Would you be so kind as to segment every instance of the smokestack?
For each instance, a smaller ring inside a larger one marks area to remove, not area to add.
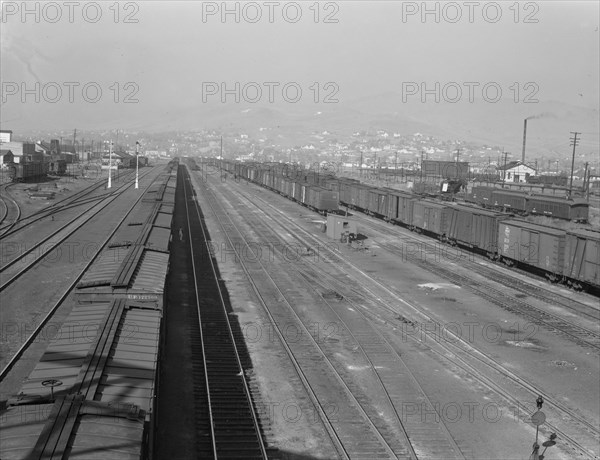
[[[524,119],[524,125],[523,138],[522,157],[522,162],[524,165],[525,161],[525,154],[526,144],[527,124],[527,119],[528,118]]]

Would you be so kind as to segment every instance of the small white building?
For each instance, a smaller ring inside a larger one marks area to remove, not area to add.
[[[518,183],[522,182],[526,182],[527,178],[531,176],[536,176],[537,173],[535,169],[527,165],[520,161],[513,161],[505,165],[499,166],[498,165],[497,169],[500,179],[506,182]]]

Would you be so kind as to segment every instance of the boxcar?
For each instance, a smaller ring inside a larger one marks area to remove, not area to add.
[[[304,198],[302,202],[308,206],[320,212],[326,212],[337,211],[339,206],[339,193],[334,191],[328,190],[316,185],[306,185],[304,188]]]
[[[582,287],[581,282],[586,283],[595,287],[600,287],[600,232],[585,230],[567,231],[565,256],[564,260],[565,264],[563,273],[568,284],[578,288]]]
[[[527,208],[526,205],[527,195],[521,192],[504,190],[502,189],[494,189],[492,192],[492,206],[496,208],[500,208],[504,210],[524,214]]]
[[[441,236],[444,234],[446,226],[446,220],[448,216],[448,205],[444,205],[434,202],[425,200],[414,201],[412,220],[412,227],[418,231],[422,231],[433,234],[437,236]]]
[[[48,162],[30,162],[28,163],[14,163],[9,165],[8,170],[10,179],[14,182],[22,182],[39,180],[47,176],[50,166]]]
[[[441,189],[439,184],[435,183],[427,182],[416,182],[413,186],[413,193],[420,195],[427,195],[436,196],[440,193]]]
[[[589,203],[585,200],[580,198],[570,199],[558,197],[534,195],[527,198],[527,212],[533,214],[537,214],[564,219],[576,221],[587,222],[589,211]]]
[[[554,281],[559,280],[564,269],[564,264],[566,240],[566,232],[563,230],[516,220],[506,220],[499,223],[498,240],[498,249],[500,257],[510,265],[515,262],[522,262],[545,272],[546,276]]]
[[[369,213],[380,217],[384,217],[387,213],[387,199],[388,191],[378,188],[371,188],[368,192],[368,198],[367,209]]]
[[[499,223],[503,220],[508,219],[509,215],[483,209],[462,205],[453,205],[448,207],[448,217],[446,221],[445,236],[449,242],[466,246],[477,249],[492,258],[496,258],[498,253],[497,244]]]
[[[395,190],[388,193],[388,208],[386,217],[390,221],[407,225],[411,225],[413,210],[413,206],[416,199],[412,194],[405,192]]]
[[[493,187],[479,186],[473,186],[473,187],[469,196],[469,201],[476,203],[481,206],[486,207],[490,207],[493,203],[493,198],[492,196],[494,189]]]

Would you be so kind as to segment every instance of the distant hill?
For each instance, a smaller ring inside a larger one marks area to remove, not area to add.
[[[466,99],[455,104],[427,102],[422,104],[416,96],[403,103],[401,93],[388,92],[369,97],[346,100],[334,104],[288,103],[255,105],[246,103],[205,104],[191,100],[178,108],[175,102],[165,100],[163,107],[150,110],[143,104],[121,104],[112,119],[102,119],[100,107],[87,108],[78,118],[75,126],[80,130],[108,130],[121,129],[154,132],[200,130],[206,128],[229,132],[235,131],[260,136],[261,132],[270,140],[283,146],[292,146],[308,143],[312,132],[328,131],[343,140],[356,131],[382,129],[392,133],[411,134],[418,132],[444,140],[461,140],[501,147],[512,152],[515,157],[520,157],[524,117],[537,116],[528,123],[527,152],[529,158],[569,153],[570,130],[582,132],[581,153],[598,152],[598,128],[600,121],[598,110],[564,104],[559,102],[542,102],[534,104],[515,103],[511,100],[502,100],[494,105],[479,99],[470,104]],[[16,133],[27,128],[68,128],[65,123],[73,124],[73,109],[56,106],[48,113],[43,104],[32,111],[14,114],[16,118],[2,123],[8,129],[13,129]]]

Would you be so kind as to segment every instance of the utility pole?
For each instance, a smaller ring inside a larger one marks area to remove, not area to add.
[[[76,138],[76,134],[77,130],[75,129],[74,128],[73,140],[73,144],[74,154],[77,155],[76,144],[75,146]]]
[[[359,176],[362,177],[362,171],[363,157],[363,153],[361,149],[360,163],[359,166]]]
[[[504,186],[506,178],[506,174],[507,158],[509,152],[505,152],[503,148],[503,152],[502,153],[504,157],[504,161],[503,178],[503,186]]]
[[[423,180],[423,167],[424,155],[424,151],[422,148],[421,153],[421,160],[420,177],[420,181],[422,184]]]
[[[588,197],[589,182],[588,169],[589,163],[585,161],[584,181],[583,186],[583,191],[584,197]]]
[[[112,185],[112,141],[110,142],[109,159],[108,178],[108,183],[107,188],[110,189]]]
[[[136,141],[136,145],[135,149],[136,155],[136,168],[135,185],[135,189],[138,189],[139,187],[138,168],[138,162],[139,148],[140,144],[139,141]]]
[[[397,178],[398,162],[398,152],[396,149],[395,154],[395,161],[394,178],[394,182],[397,182]]]
[[[582,133],[576,132],[571,132],[572,135],[573,133],[573,138],[570,139],[571,143],[570,145],[573,146],[572,162],[571,169],[570,183],[569,190],[569,197],[573,196],[572,195],[573,174],[574,172],[574,163],[576,147],[578,145],[579,141],[578,137],[576,137]]]

